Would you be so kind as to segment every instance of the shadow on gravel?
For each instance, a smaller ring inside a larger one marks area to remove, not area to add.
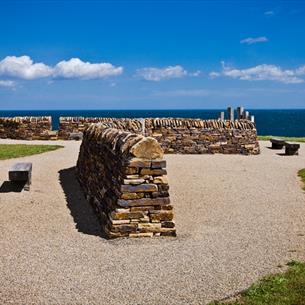
[[[278,156],[290,157],[297,156],[299,155],[288,155],[285,153],[277,153]]]
[[[84,194],[78,181],[77,180],[75,172],[75,166],[70,168],[59,170],[59,177],[60,183],[62,187],[66,197],[67,205],[70,210],[78,231],[86,234],[98,236],[106,238],[105,234],[102,230],[99,221],[92,208],[85,198]]]
[[[24,187],[26,182],[18,182],[8,181],[4,181],[0,188],[0,193],[18,192],[20,192],[22,191]]]

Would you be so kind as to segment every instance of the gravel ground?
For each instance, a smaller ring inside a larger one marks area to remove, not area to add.
[[[74,176],[74,170],[80,142],[56,142],[65,145],[64,149],[19,159],[33,162],[33,182],[30,192],[5,192],[5,187],[1,188],[0,201],[0,304],[157,304],[204,304],[214,299],[221,299],[240,291],[265,274],[281,270],[280,266],[292,259],[305,259],[305,197],[296,174],[299,169],[304,168],[305,144],[301,145],[300,156],[282,156],[266,147],[268,142],[261,142],[262,153],[258,156],[218,155],[167,155],[171,197],[175,210],[178,238],[166,238],[105,240],[102,236],[96,217],[84,199]],[[0,161],[0,186],[7,178],[7,170],[16,159]],[[0,143],[17,143],[11,140],[0,140]]]

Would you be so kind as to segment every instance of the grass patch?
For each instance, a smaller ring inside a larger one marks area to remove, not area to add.
[[[286,265],[290,266],[286,272],[268,276],[253,285],[242,293],[238,300],[231,302],[214,302],[209,304],[212,305],[252,305],[305,305],[305,263],[292,261]]]
[[[55,150],[63,147],[64,146],[56,145],[38,145],[16,144],[0,144],[0,160],[15,158],[33,155]]]
[[[279,138],[287,141],[294,142],[298,142],[305,143],[305,137],[290,137],[274,136],[269,135],[265,136],[258,136],[258,140],[264,141],[268,141],[272,138]]]
[[[305,168],[303,169],[302,169],[298,171],[298,175],[301,179],[303,183],[303,190],[305,190]]]

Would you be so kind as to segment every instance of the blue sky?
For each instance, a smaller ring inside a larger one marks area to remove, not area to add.
[[[160,109],[223,108],[229,105],[236,106],[241,104],[248,108],[305,108],[305,1],[241,1],[237,0],[149,1],[57,0],[14,0],[0,0],[0,109]]]

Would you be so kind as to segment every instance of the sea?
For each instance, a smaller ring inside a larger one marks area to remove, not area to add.
[[[130,118],[141,118],[150,117],[157,118],[166,117],[189,118],[212,119],[218,119],[220,111],[226,111],[221,109],[209,110],[200,109],[196,110],[24,110],[20,111],[12,110],[0,110],[0,117],[7,116],[7,117],[20,116],[52,116],[52,124],[53,131],[58,129],[60,115],[61,116],[73,116],[96,117]],[[257,128],[259,135],[288,136],[301,137],[305,137],[305,109],[287,109],[283,110],[277,109],[247,109],[250,113],[250,115],[254,115]]]

